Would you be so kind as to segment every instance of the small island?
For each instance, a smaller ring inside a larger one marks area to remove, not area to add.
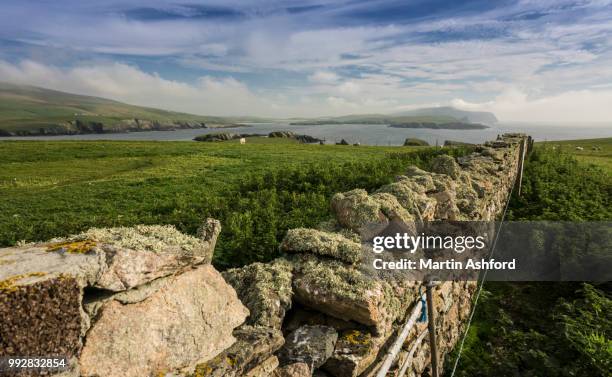
[[[398,128],[425,129],[441,129],[464,130],[470,130],[485,129],[490,127],[485,125],[476,123],[454,122],[441,123],[429,122],[410,122],[406,123],[401,123],[391,124],[387,127]]]
[[[307,125],[314,126],[351,124],[378,125],[384,125],[395,128],[416,128],[439,129],[451,129],[466,130],[485,129],[490,127],[476,120],[470,118],[468,112],[459,112],[459,115],[467,114],[460,118],[447,115],[430,114],[408,115],[393,115],[375,114],[353,115],[329,118],[323,118],[296,120],[290,122],[290,125],[298,125],[303,126]]]

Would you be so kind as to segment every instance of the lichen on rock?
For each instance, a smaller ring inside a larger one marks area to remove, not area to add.
[[[336,329],[329,326],[316,325],[312,326],[308,325],[303,325],[286,336],[284,347],[279,351],[279,357],[282,364],[290,364],[298,362],[303,362],[310,366],[314,369],[319,367],[325,363],[333,353],[338,336]]]
[[[292,266],[287,260],[280,258],[268,264],[256,263],[240,268],[231,269],[222,273],[223,277],[235,290],[240,300],[249,309],[250,314],[246,322],[248,325],[280,328],[286,313],[291,307],[292,293]]]
[[[234,331],[234,336],[237,340],[234,344],[212,359],[206,362],[197,365],[193,374],[187,375],[190,377],[235,377],[242,376],[246,373],[259,365],[266,360],[284,344],[284,339],[280,330],[264,327],[256,327],[243,325]]]
[[[46,246],[48,251],[59,251],[71,253],[87,253],[93,250],[97,244],[95,241],[87,240],[88,239],[80,241],[68,241],[60,242]]]
[[[181,249],[189,252],[193,251],[201,246],[201,240],[195,237],[180,232],[173,225],[139,225],[132,227],[100,228],[91,228],[80,234],[69,237],[65,242],[76,241],[90,241],[108,244],[119,247],[140,250],[145,250],[157,252],[162,251],[170,246],[180,247]]]
[[[381,211],[389,220],[397,220],[407,224],[413,222],[414,222],[415,217],[410,213],[400,204],[395,196],[389,193],[379,192],[372,195],[372,199],[379,203]]]
[[[380,205],[377,201],[370,197],[366,191],[362,189],[358,189],[347,192],[335,194],[332,198],[331,205],[338,221],[341,225],[358,232],[365,224],[374,223],[386,220],[381,211]]]
[[[357,263],[361,260],[362,256],[361,244],[347,238],[340,234],[320,231],[312,229],[300,228],[296,228],[288,231],[280,246],[282,251],[293,253],[310,253],[334,258],[352,264]]]
[[[454,179],[458,178],[460,172],[460,168],[454,157],[447,155],[441,155],[437,157],[432,161],[432,172],[442,174],[446,174]]]
[[[321,260],[309,255],[301,255],[293,259],[293,264],[306,284],[331,292],[337,295],[353,299],[363,297],[366,291],[374,287],[374,281],[355,268],[338,261],[330,260]]]

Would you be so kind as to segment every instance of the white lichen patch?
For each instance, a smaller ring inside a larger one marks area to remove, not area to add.
[[[458,178],[461,170],[455,159],[451,156],[447,155],[441,155],[437,157],[432,161],[432,171],[436,173],[445,174],[453,178],[454,180]]]
[[[331,205],[337,220],[341,225],[353,230],[357,231],[363,226],[369,223],[374,223],[385,220],[380,210],[380,204],[371,198],[365,190],[361,189],[356,189],[343,193],[338,193],[333,196],[331,201]]]
[[[190,252],[202,247],[202,241],[195,237],[181,233],[173,225],[139,225],[132,227],[100,228],[92,228],[80,234],[69,237],[67,241],[77,241],[88,240],[119,247],[137,250],[147,250],[157,252],[162,251],[170,247],[177,247],[186,252]]]
[[[334,258],[350,263],[358,263],[361,259],[361,245],[347,238],[340,234],[315,230],[313,229],[297,228],[288,231],[281,245],[281,250],[294,253],[311,253]]]
[[[268,264],[256,263],[240,268],[228,270],[222,273],[223,277],[236,291],[240,299],[251,312],[247,323],[251,325],[280,328],[286,311],[291,307],[292,289],[292,265],[286,260],[280,258]]]
[[[300,255],[295,261],[295,265],[301,274],[307,285],[325,291],[332,293],[337,296],[352,299],[362,298],[368,296],[368,291],[375,287],[375,282],[367,276],[354,267],[348,266],[339,261],[331,260],[320,260],[315,257],[307,255]]]
[[[374,194],[371,196],[380,206],[382,212],[387,218],[392,219],[398,219],[406,223],[414,221],[414,216],[410,213],[400,204],[395,196],[389,193],[380,192]]]

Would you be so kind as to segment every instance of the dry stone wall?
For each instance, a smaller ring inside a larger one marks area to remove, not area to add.
[[[330,203],[335,218],[316,229],[291,229],[280,246],[284,256],[269,263],[257,263],[219,273],[210,264],[220,224],[211,218],[202,225],[197,238],[185,235],[168,226],[139,226],[132,228],[93,229],[70,238],[0,249],[0,356],[69,356],[70,367],[62,376],[230,376],[323,376],[375,376],[385,353],[423,289],[421,280],[409,276],[373,273],[367,266],[373,253],[364,244],[380,232],[413,232],[420,223],[432,220],[493,220],[500,216],[516,178],[524,135],[508,134],[476,148],[473,154],[458,158],[443,155],[436,158],[429,172],[410,166],[396,181],[371,193],[358,189],[335,195]],[[470,311],[475,282],[451,281],[436,286],[434,300],[438,346],[441,362],[457,341]],[[413,375],[423,375],[430,363],[428,342],[421,342],[408,368]],[[407,339],[404,349],[408,351],[426,325],[418,322]],[[394,375],[409,352],[403,350],[389,375]]]
[[[413,232],[420,222],[436,220],[492,221],[500,217],[516,179],[522,152],[521,144],[529,145],[529,138],[520,134],[506,134],[493,141],[477,147],[473,153],[456,159],[445,154],[433,160],[431,172],[413,166],[391,183],[371,193],[358,189],[334,195],[331,204],[335,219],[316,229],[291,229],[280,246],[285,256],[267,264],[260,263],[224,272],[224,277],[237,291],[240,298],[251,312],[248,322],[270,325],[280,329],[285,337],[285,344],[276,354],[279,365],[277,374],[298,363],[307,364],[309,372],[319,376],[350,377],[375,375],[389,346],[394,340],[401,325],[424,289],[422,282],[402,275],[375,275],[366,267],[373,253],[362,244],[374,236],[391,230]],[[471,300],[477,284],[472,281],[445,281],[435,288],[434,301],[439,358],[441,365],[458,340],[471,309]],[[425,374],[430,362],[428,341],[420,341],[408,370],[413,375]],[[403,349],[408,351],[427,324],[419,322],[411,331]],[[409,353],[403,350],[388,375],[395,375]]]

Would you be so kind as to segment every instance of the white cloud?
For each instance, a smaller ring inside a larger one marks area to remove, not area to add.
[[[502,120],[552,122],[574,122],[578,124],[586,122],[612,122],[612,90],[587,90],[569,91],[555,95],[536,98],[531,98],[526,92],[516,89],[510,89],[497,96],[494,100],[480,103],[469,102],[459,98],[452,100],[451,104],[459,109],[489,111],[493,112]]]
[[[136,67],[120,63],[104,62],[95,62],[66,69],[62,69],[28,60],[15,64],[0,60],[0,77],[12,82],[39,86],[76,93],[105,97],[134,104],[207,115],[319,116],[336,115],[359,112],[389,112],[404,108],[423,106],[441,102],[435,100],[435,94],[445,90],[450,93],[458,89],[452,85],[446,86],[426,83],[404,86],[398,77],[376,74],[345,80],[334,74],[322,71],[313,74],[313,82],[327,82],[323,84],[314,83],[311,87],[294,88],[295,93],[269,94],[254,92],[243,83],[230,76],[219,78],[204,75],[192,84],[166,79],[158,75],[144,72]],[[612,121],[612,90],[604,85],[600,89],[563,91],[555,95],[534,95],[537,91],[518,88],[495,81],[487,84],[493,89],[506,88],[490,101],[470,101],[457,97],[449,103],[461,109],[492,111],[502,120],[532,121]]]
[[[0,60],[0,76],[4,81],[37,86],[80,94],[104,97],[132,104],[205,115],[249,115],[282,117],[297,116],[318,116],[341,115],[369,110],[380,112],[393,111],[402,97],[400,88],[389,86],[394,81],[380,76],[363,78],[355,81],[343,81],[330,85],[293,88],[293,92],[262,91],[254,92],[244,83],[230,76],[220,78],[208,76],[201,77],[191,84],[164,78],[157,74],[145,72],[134,66],[112,62],[94,62],[69,68],[60,68],[29,60],[14,64]],[[322,75],[330,80],[332,75]],[[415,99],[403,97],[409,102]]]
[[[219,78],[204,76],[200,78],[192,85],[177,81],[165,79],[156,74],[146,73],[133,66],[119,63],[96,63],[65,69],[61,69],[27,60],[16,65],[0,60],[0,77],[11,82],[38,86],[75,93],[104,97],[139,105],[156,107],[164,109],[210,115],[229,115],[254,114],[271,115],[274,106],[265,99],[250,91],[247,86],[231,77]]]
[[[308,76],[309,81],[320,84],[333,84],[337,82],[339,78],[337,74],[333,72],[320,70],[315,71],[312,75]]]

